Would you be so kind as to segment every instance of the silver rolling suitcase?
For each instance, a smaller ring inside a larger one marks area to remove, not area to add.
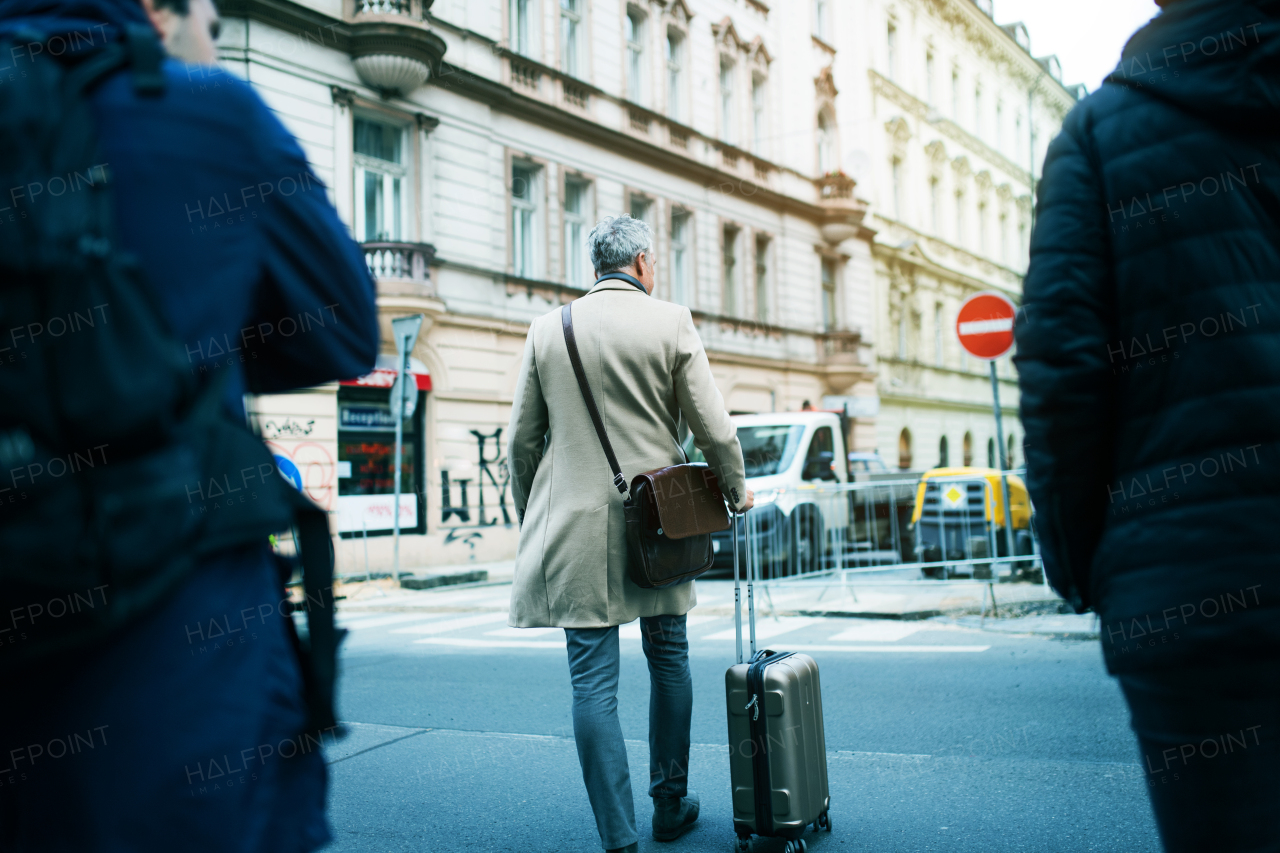
[[[815,830],[831,831],[827,766],[818,664],[806,654],[756,649],[752,549],[745,546],[751,656],[744,662],[739,564],[739,516],[735,515],[733,525],[735,616],[738,663],[726,671],[726,689],[734,829],[736,833],[735,852],[751,851],[751,836],[787,838],[785,853],[804,853],[807,844],[801,837],[811,824]]]

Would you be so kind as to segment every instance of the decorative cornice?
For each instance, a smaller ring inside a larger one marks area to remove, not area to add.
[[[1029,171],[951,121],[940,116],[926,104],[871,68],[868,72],[874,94],[883,97],[934,128],[958,144],[978,154],[1029,187],[1031,180]]]

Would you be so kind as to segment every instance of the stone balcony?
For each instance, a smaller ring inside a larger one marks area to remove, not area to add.
[[[824,240],[833,245],[856,236],[859,232],[868,209],[868,203],[857,198],[855,193],[856,181],[842,172],[834,172],[817,179],[815,184],[818,190],[819,202],[824,211],[823,219],[820,227]]]
[[[385,94],[406,94],[421,86],[437,66],[445,53],[446,43],[426,23],[426,13],[434,0],[347,0],[345,15],[350,27],[350,51],[356,72],[365,84]]]
[[[860,352],[863,344],[860,331],[855,330],[829,330],[815,335],[818,361],[822,365],[824,378],[831,394],[843,394],[855,383],[869,374],[871,370],[861,361]]]
[[[435,289],[430,274],[430,266],[435,256],[435,247],[430,244],[399,242],[364,242],[362,247],[368,269],[379,286],[379,292],[394,292],[405,295],[435,296]]]

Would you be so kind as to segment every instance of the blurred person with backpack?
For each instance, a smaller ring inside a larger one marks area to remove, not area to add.
[[[365,374],[372,368],[379,341],[372,277],[296,142],[247,84],[213,66],[216,12],[208,0],[0,0],[0,395],[0,677],[0,849],[16,851],[179,850],[310,851],[330,840],[324,814],[326,775],[319,747],[334,736],[332,593],[314,580],[312,566],[331,569],[327,520],[280,477],[266,448],[244,425],[243,394],[283,391]],[[282,580],[292,567],[271,552],[267,535],[292,527],[300,533],[311,635],[297,637]],[[197,66],[164,57],[160,34],[174,51]]]
[[[1105,662],[1125,693],[1162,842],[1168,851],[1280,851],[1280,745],[1280,595],[1274,582],[1280,551],[1274,531],[1280,511],[1280,342],[1280,152],[1276,131],[1280,89],[1280,3],[1275,0],[1157,0],[1164,10],[1131,38],[1114,73],[1068,115],[1046,156],[1021,310],[1016,329],[1027,468],[1047,578],[1080,611],[1097,610]]]

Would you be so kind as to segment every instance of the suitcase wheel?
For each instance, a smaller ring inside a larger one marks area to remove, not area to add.
[[[806,853],[807,845],[804,840],[793,840],[787,842],[784,848],[784,853]]]
[[[752,849],[752,843],[750,838],[737,837],[734,842],[733,849],[734,853],[751,853]]]
[[[831,819],[828,812],[824,812],[818,816],[813,825],[814,825],[815,831],[820,831],[824,830],[828,832],[832,831]]]

